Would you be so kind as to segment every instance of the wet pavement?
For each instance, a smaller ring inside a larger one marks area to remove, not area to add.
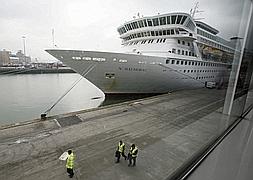
[[[0,179],[11,180],[19,179],[32,180],[42,180],[49,179],[60,180],[69,179],[66,173],[65,162],[58,160],[59,156],[66,150],[73,149],[76,156],[75,163],[75,175],[73,179],[110,180],[115,179],[134,180],[153,180],[166,179],[193,157],[230,125],[234,119],[226,116],[221,113],[224,102],[225,90],[208,89],[204,89],[181,91],[157,96],[94,109],[76,112],[52,117],[48,117],[46,121],[35,120],[30,122],[2,127],[0,127]],[[139,150],[136,167],[127,167],[128,162],[122,159],[120,163],[116,164],[114,155],[119,140],[123,140],[126,145],[126,155],[132,143],[136,144]]]

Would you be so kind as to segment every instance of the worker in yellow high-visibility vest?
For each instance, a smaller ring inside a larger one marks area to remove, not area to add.
[[[72,178],[74,175],[73,167],[74,165],[74,155],[72,151],[73,150],[68,150],[68,157],[66,163],[67,173],[68,173],[70,178]]]
[[[132,163],[132,159],[133,161],[133,166],[137,165],[136,164],[136,160],[138,151],[138,148],[134,145],[136,144],[132,144],[131,148],[130,148],[128,156],[129,156],[128,159],[129,159],[129,163],[128,165],[129,167]]]
[[[120,139],[120,141],[117,148],[115,156],[117,157],[116,163],[119,163],[121,155],[125,158],[126,161],[127,158],[124,152],[125,150],[125,145]]]

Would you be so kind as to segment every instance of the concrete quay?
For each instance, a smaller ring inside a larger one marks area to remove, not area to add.
[[[44,121],[36,120],[16,125],[0,127],[0,179],[9,180],[21,179],[30,180],[43,180],[48,179],[60,180],[69,179],[66,172],[65,166],[65,162],[58,159],[61,154],[66,150],[72,148],[76,156],[75,165],[75,175],[73,179],[108,180],[120,179],[125,180],[160,180],[169,178],[179,169],[217,137],[220,133],[231,124],[234,119],[222,114],[222,109],[224,102],[225,90],[208,89],[204,89],[181,91],[157,96],[89,110],[75,112],[57,116],[49,117]],[[122,158],[119,164],[115,164],[115,159],[114,154],[119,140],[123,140],[126,145],[126,155],[131,144],[135,143],[139,149],[139,153],[137,159],[137,165],[134,167],[128,167],[127,162]]]

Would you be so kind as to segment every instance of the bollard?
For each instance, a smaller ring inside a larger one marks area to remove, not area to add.
[[[47,117],[46,116],[47,114],[46,113],[42,113],[41,116],[41,120],[46,120]]]

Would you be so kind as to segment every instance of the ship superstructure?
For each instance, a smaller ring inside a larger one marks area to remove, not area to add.
[[[97,51],[66,50],[52,49],[46,51],[82,75],[102,90],[105,94],[118,93],[164,93],[175,90],[182,89],[203,87],[208,82],[214,82],[221,84],[226,83],[229,73],[230,64],[234,50],[233,43],[225,40],[217,36],[218,30],[200,21],[194,21],[192,17],[186,13],[169,13],[155,16],[137,18],[123,24],[117,29],[122,40],[122,45],[126,53],[101,52]]]

